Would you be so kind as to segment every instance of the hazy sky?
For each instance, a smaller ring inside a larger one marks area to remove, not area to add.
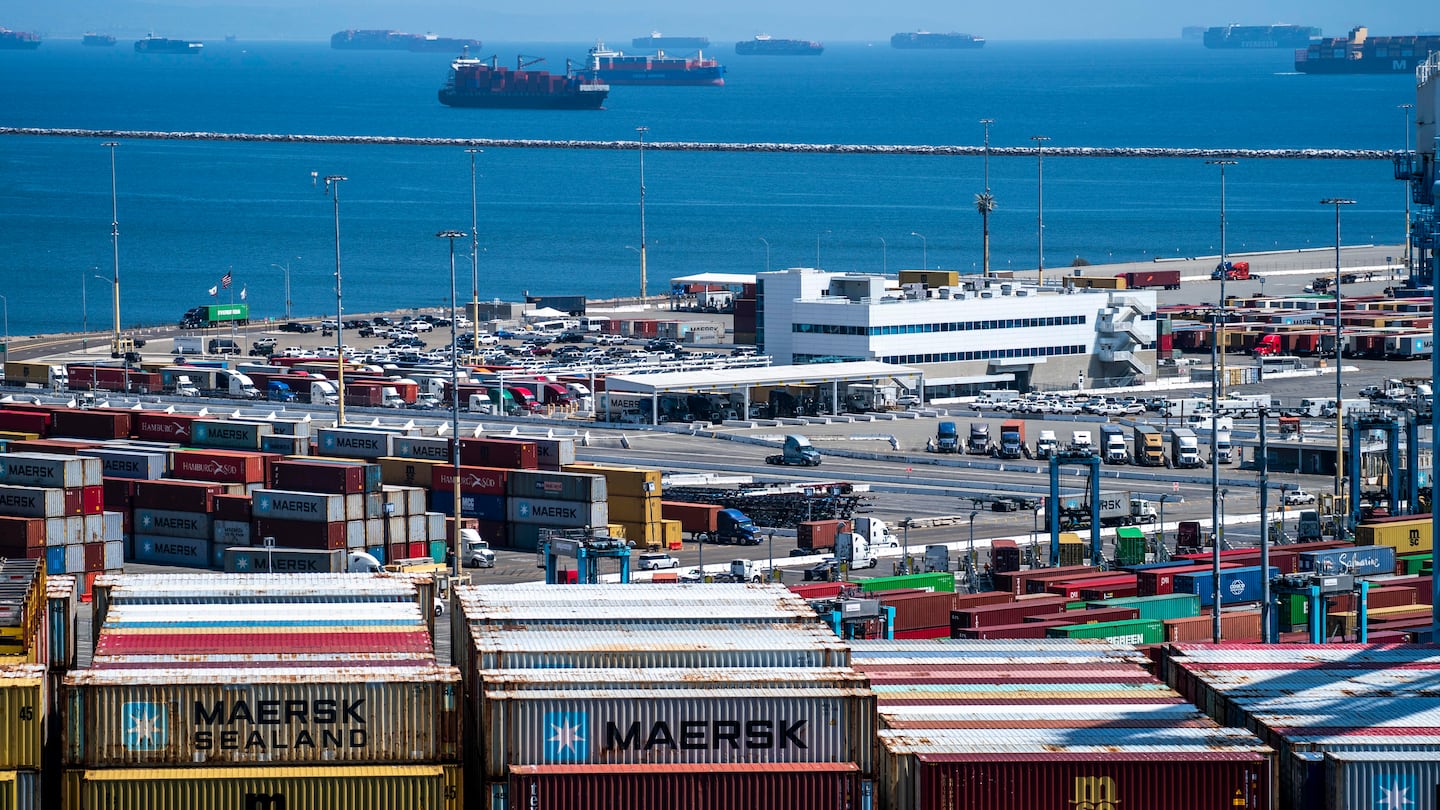
[[[835,41],[877,41],[903,30],[964,31],[996,41],[1028,39],[1174,38],[1187,25],[1296,23],[1322,27],[1325,35],[1342,35],[1353,25],[1366,24],[1375,35],[1440,32],[1440,4],[1432,0],[1283,0],[1218,0],[1194,4],[1153,0],[1024,0],[1017,4],[947,0],[726,0],[530,0],[513,4],[472,0],[48,0],[0,0],[0,26],[58,37],[75,36],[88,29],[128,36],[151,32],[181,37],[216,38],[228,33],[251,39],[322,39],[343,28],[388,28],[494,40],[565,41],[630,38],[657,29],[666,33],[708,36],[720,43],[760,33]]]

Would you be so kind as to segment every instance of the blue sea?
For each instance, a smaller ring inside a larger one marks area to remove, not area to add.
[[[210,42],[199,57],[138,55],[123,41],[111,50],[52,40],[35,52],[0,52],[0,125],[16,127],[630,141],[644,125],[650,141],[980,145],[986,117],[993,147],[1031,147],[1031,135],[1049,136],[1046,146],[1401,149],[1406,143],[1403,104],[1415,101],[1413,76],[1304,76],[1293,73],[1290,51],[1208,51],[1195,42],[1175,41],[991,42],[982,51],[904,52],[878,44],[831,44],[819,58],[743,57],[716,50],[728,70],[725,88],[613,88],[604,111],[450,110],[435,100],[451,59],[445,54],[332,51],[326,43]],[[121,139],[116,171],[124,325],[172,322],[229,272],[259,317],[283,314],[282,265],[290,265],[295,314],[333,313],[334,204],[312,177],[344,174],[339,215],[346,311],[449,303],[449,253],[436,231],[471,227],[470,157],[457,147],[255,144]],[[747,273],[796,265],[863,271],[980,267],[981,224],[972,199],[985,185],[980,157],[645,152],[649,292],[662,293],[670,277],[706,271]],[[638,292],[639,174],[635,151],[489,149],[477,159],[480,298],[516,299],[524,294],[634,295]],[[11,336],[108,325],[110,265],[110,154],[98,138],[0,137],[0,294],[6,297]],[[1043,165],[1046,266],[1218,253],[1220,184],[1217,170],[1200,160],[1046,157]],[[1405,192],[1388,161],[1249,160],[1227,170],[1228,250],[1321,247],[1334,241],[1334,210],[1317,204],[1324,196],[1354,198],[1344,213],[1345,243],[1400,243]],[[1037,164],[1031,155],[990,158],[992,267],[1022,269],[1036,266]],[[583,57],[589,44],[487,43],[483,54],[544,56],[551,71]],[[470,294],[469,242],[457,244],[462,300]]]

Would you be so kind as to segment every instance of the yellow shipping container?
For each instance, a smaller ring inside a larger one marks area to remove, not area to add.
[[[1412,519],[1360,524],[1355,528],[1355,541],[1357,545],[1382,545],[1395,547],[1397,554],[1423,553],[1432,551],[1432,539],[1431,518],[1428,515]]]
[[[682,522],[678,520],[661,520],[662,547],[667,550],[681,550],[683,546],[683,537]]]
[[[643,497],[647,495],[660,496],[662,472],[657,469],[636,468],[586,463],[562,466],[562,471],[567,472],[603,475],[607,481],[608,495],[613,496],[618,495],[624,497]]]
[[[658,494],[639,498],[619,496],[612,494],[607,498],[609,514],[609,519],[621,523],[652,523],[661,519],[661,499]]]
[[[623,528],[625,539],[633,542],[635,546],[646,549],[659,548],[662,541],[660,521],[646,523],[624,522],[620,524]]]
[[[33,433],[14,431],[0,431],[0,439],[15,441],[33,441],[39,439],[39,434]]]
[[[1059,538],[1059,549],[1060,559],[1054,562],[1055,565],[1064,566],[1083,565],[1088,551],[1087,543],[1077,533],[1060,533]]]
[[[900,270],[898,282],[902,285],[921,283],[927,290],[942,287],[954,287],[959,285],[959,271]]]
[[[607,524],[607,529],[609,536],[619,539],[627,539],[626,534],[626,527],[622,524]]]
[[[1369,623],[1395,619],[1407,619],[1413,617],[1421,619],[1428,618],[1431,610],[1430,606],[1421,604],[1416,606],[1412,604],[1385,608],[1371,608],[1367,614]],[[1354,634],[1358,631],[1356,611],[1342,611],[1327,614],[1328,632],[1349,636]]]
[[[397,810],[404,807],[431,810],[461,810],[463,789],[458,766],[429,766],[273,767],[71,770],[64,775],[63,807],[67,810],[252,810],[300,810],[304,808],[334,808],[346,810]]]
[[[413,486],[429,489],[432,485],[433,468],[446,462],[393,457],[382,457],[378,459],[382,472],[382,483],[397,486]]]
[[[0,771],[0,810],[37,810],[42,806],[41,797],[40,774],[36,771]]]
[[[0,770],[35,770],[41,768],[41,748],[47,711],[46,666],[38,664],[21,664],[0,669]]]

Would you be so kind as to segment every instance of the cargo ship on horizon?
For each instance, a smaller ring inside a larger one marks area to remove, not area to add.
[[[632,39],[632,47],[637,49],[658,50],[669,48],[679,50],[700,50],[709,48],[711,43],[707,36],[666,36],[657,31],[653,31],[649,36],[636,37]]]
[[[699,51],[692,57],[671,57],[660,51],[653,55],[627,55],[620,51],[609,50],[601,42],[589,51],[585,73],[596,81],[612,85],[699,86],[723,86],[725,68],[714,59],[705,57]]]
[[[1440,34],[1423,35],[1370,37],[1366,26],[1357,26],[1351,30],[1346,38],[1328,38],[1311,41],[1306,48],[1295,51],[1294,64],[1296,71],[1309,74],[1411,74],[1431,53],[1440,52]]]
[[[825,49],[821,42],[795,39],[775,38],[761,33],[750,40],[740,41],[735,44],[735,54],[740,55],[821,55]]]
[[[1311,40],[1321,36],[1321,29],[1317,27],[1286,24],[1251,26],[1233,24],[1205,29],[1202,40],[1205,47],[1213,49],[1288,48],[1305,48]]]
[[[179,39],[160,37],[151,34],[134,43],[134,50],[138,53],[169,54],[199,54],[203,48],[203,43]]]
[[[115,45],[117,41],[115,36],[107,34],[102,34],[94,32],[87,32],[82,35],[82,45],[93,47],[111,47]]]
[[[544,60],[540,58],[517,56],[515,70],[498,66],[495,55],[486,60],[469,57],[467,53],[453,60],[447,81],[437,94],[441,104],[453,107],[511,109],[600,109],[609,92],[609,86],[571,72],[568,61],[565,75],[552,74],[547,71],[529,71],[524,68]]]
[[[415,52],[453,52],[468,48],[477,48],[481,46],[480,40],[466,38],[441,37],[431,33],[420,35],[394,30],[366,29],[348,29],[332,34],[331,49],[348,50],[395,50]]]
[[[985,41],[983,37],[958,32],[940,33],[919,31],[915,32],[903,32],[894,34],[891,39],[892,48],[901,49],[975,49],[984,47]]]
[[[39,35],[29,32],[16,31],[0,27],[0,49],[7,50],[37,50],[42,41]]]

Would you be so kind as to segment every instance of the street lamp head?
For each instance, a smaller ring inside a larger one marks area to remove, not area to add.
[[[1356,201],[1352,199],[1340,198],[1325,198],[1320,201],[1320,204],[1325,205],[1333,205],[1338,206],[1355,204]]]
[[[1238,161],[1226,159],[1212,159],[1204,161],[1206,165],[1229,166],[1238,165]]]
[[[468,154],[474,155],[478,154],[482,154],[485,150],[478,148],[466,148],[464,151]]]
[[[468,236],[468,233],[456,230],[443,230],[436,234],[436,238],[448,238],[453,239]]]

